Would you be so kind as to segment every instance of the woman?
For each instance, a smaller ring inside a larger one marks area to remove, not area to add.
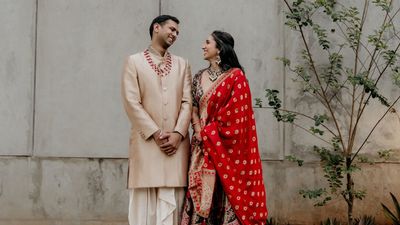
[[[261,162],[258,150],[257,137],[250,90],[245,75],[234,50],[234,40],[230,34],[220,31],[214,31],[207,39],[203,45],[204,59],[210,61],[210,66],[200,71],[195,75],[192,86],[193,103],[192,124],[194,132],[192,140],[191,163],[189,171],[189,184],[182,216],[182,225],[257,225],[265,224],[267,215],[265,186],[263,182]]]

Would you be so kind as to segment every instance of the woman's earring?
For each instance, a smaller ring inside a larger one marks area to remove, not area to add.
[[[217,65],[220,65],[221,61],[221,59],[219,55],[217,55],[216,60]]]

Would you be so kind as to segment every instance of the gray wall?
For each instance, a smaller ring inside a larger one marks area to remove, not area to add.
[[[125,56],[145,49],[149,43],[148,26],[152,19],[160,13],[176,15],[181,21],[179,38],[171,49],[173,53],[189,59],[193,73],[207,65],[202,59],[201,44],[214,29],[226,30],[235,37],[237,53],[250,81],[253,97],[263,97],[265,88],[275,88],[285,94],[285,105],[307,111],[314,103],[298,94],[289,74],[275,58],[283,55],[294,56],[300,45],[298,37],[284,27],[284,3],[278,0],[222,0],[159,0],[0,0],[0,94],[0,225],[21,224],[79,224],[118,225],[127,224],[128,193],[126,189],[127,153],[130,127],[122,107],[120,96],[120,78]],[[325,208],[313,208],[312,202],[302,199],[297,192],[301,188],[322,184],[319,166],[314,157],[307,153],[306,147],[316,141],[295,128],[277,123],[269,110],[255,109],[260,146],[268,195],[268,206],[272,217],[295,224],[311,224],[329,216],[344,218],[346,208],[341,200],[335,200]],[[381,162],[373,166],[364,164],[365,170],[357,175],[358,184],[369,191],[365,202],[356,202],[356,212],[360,214],[371,214],[383,220],[379,202],[389,203],[388,192],[400,190],[398,154],[400,143],[399,134],[400,122],[395,114],[391,114],[384,122],[368,147],[368,152],[372,154],[383,148],[395,149],[395,157],[389,162]],[[307,161],[306,166],[300,168],[284,160],[285,156],[292,153],[303,156]],[[377,118],[378,111],[371,111],[366,118],[366,123]]]
[[[33,101],[35,65],[35,54],[36,6],[34,0],[28,1],[24,1],[2,0],[0,9],[1,33],[1,39],[0,48],[2,53],[0,57],[0,116],[0,142],[1,140],[0,154],[7,155],[30,155],[32,147],[33,119]]]

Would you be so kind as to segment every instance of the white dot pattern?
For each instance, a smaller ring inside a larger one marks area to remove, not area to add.
[[[230,203],[235,211],[235,213],[243,225],[265,224],[267,216],[265,189],[262,174],[261,162],[258,150],[258,142],[255,122],[250,91],[246,78],[241,70],[235,70],[239,72],[233,72],[228,76],[211,92],[213,96],[210,96],[207,112],[211,122],[210,127],[206,125],[203,131],[207,135],[202,135],[203,139],[203,144],[208,153],[207,157],[213,161],[213,164],[207,163],[208,167],[215,165],[215,169],[223,186]]]

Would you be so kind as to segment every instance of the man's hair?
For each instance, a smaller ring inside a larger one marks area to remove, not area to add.
[[[163,25],[165,24],[167,20],[171,20],[177,23],[178,24],[179,24],[179,20],[176,17],[168,15],[161,15],[153,19],[152,23],[151,24],[149,30],[150,35],[151,39],[153,35],[154,24],[158,24]]]

